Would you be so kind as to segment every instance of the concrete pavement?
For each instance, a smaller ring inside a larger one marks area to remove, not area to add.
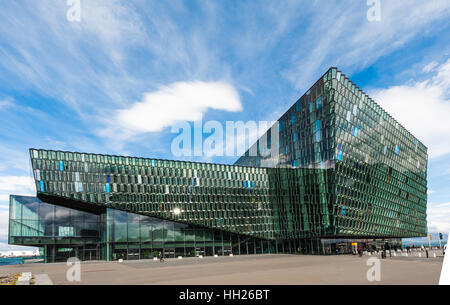
[[[248,256],[191,258],[175,259],[169,259],[164,263],[151,260],[116,262],[85,262],[81,264],[81,282],[67,282],[66,273],[69,268],[65,263],[51,264],[34,264],[10,266],[0,266],[0,274],[10,273],[29,272],[36,274],[48,274],[50,280],[57,285],[131,284],[162,284],[177,285],[181,284],[204,285],[224,284],[228,285],[273,284],[277,285],[314,284],[438,284],[443,261],[442,257],[432,258],[406,257],[398,256],[381,260],[381,282],[369,282],[366,275],[370,267],[366,264],[369,256],[360,257],[351,255],[339,256],[283,255],[254,255]]]

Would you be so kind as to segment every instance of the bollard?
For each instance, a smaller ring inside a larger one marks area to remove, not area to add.
[[[233,257],[233,254],[229,254],[230,257]]]
[[[178,259],[181,260],[182,258],[182,256],[178,256]]]
[[[213,256],[216,258],[219,256],[216,254]]]
[[[201,255],[197,256],[201,259],[203,258],[203,255]]]
[[[118,261],[119,263],[123,263],[123,259],[119,259]]]

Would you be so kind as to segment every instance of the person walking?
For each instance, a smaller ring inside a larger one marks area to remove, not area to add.
[[[164,256],[162,252],[160,250],[159,254],[160,258],[160,262],[164,262]]]

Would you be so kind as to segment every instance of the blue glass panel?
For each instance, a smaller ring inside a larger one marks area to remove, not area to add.
[[[321,121],[320,120],[316,120],[315,125],[316,132],[317,131],[319,131],[321,127]]]
[[[292,123],[295,123],[296,119],[295,118],[295,114],[292,114],[292,119],[291,117]]]
[[[296,160],[293,161],[293,166],[296,167],[297,165],[296,164]]]
[[[342,214],[341,212],[342,216],[345,216],[346,212],[346,208],[344,205],[342,208]]]
[[[107,182],[110,183],[111,181],[110,175],[108,175],[107,178]]]
[[[289,148],[290,147],[286,146],[286,154],[290,153],[289,152]]]
[[[154,168],[155,165],[155,160],[152,160],[151,163]]]
[[[355,137],[358,137],[359,129],[358,127],[355,127],[354,134]]]
[[[342,150],[339,150],[338,156],[338,160],[341,161],[342,160],[342,156],[343,152]]]
[[[60,166],[60,170],[63,171],[64,171],[64,166],[63,161],[59,161]]]
[[[296,104],[296,111],[299,112],[301,111],[301,104],[299,100]]]
[[[296,142],[297,138],[296,133],[294,133],[293,136],[293,142]]]
[[[279,129],[278,127],[279,130],[277,131],[281,132],[283,129],[283,125],[281,121],[279,121],[279,127],[278,125]]]
[[[43,181],[40,181],[40,186],[41,192],[45,192],[45,189]]]
[[[106,188],[106,192],[109,193],[110,191],[110,185],[107,183],[105,184]]]
[[[318,110],[322,108],[322,99],[323,98],[319,97],[316,102],[317,111]]]
[[[400,153],[400,147],[398,144],[396,147],[396,154],[399,155]]]

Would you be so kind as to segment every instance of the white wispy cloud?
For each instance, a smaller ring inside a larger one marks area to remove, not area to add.
[[[371,90],[370,94],[381,106],[427,146],[429,150],[429,154],[431,158],[436,158],[450,153],[450,124],[448,124],[448,116],[450,113],[450,59],[448,61],[434,68],[434,73],[428,80],[410,83],[404,85],[391,87],[384,89]]]
[[[11,147],[6,145],[10,143],[6,143],[0,146],[0,172],[5,171],[11,172],[16,171],[22,174],[30,174],[31,166],[28,151],[27,149],[22,149],[22,150]]]
[[[450,201],[445,203],[438,204],[428,203],[427,215],[428,227],[430,232],[439,232],[446,233],[450,232]]]
[[[9,194],[20,195],[35,195],[36,193],[34,182],[33,178],[28,176],[0,176],[0,202],[5,202],[9,201]]]
[[[120,138],[126,139],[134,135],[139,134],[162,131],[164,128],[168,127],[177,122],[184,121],[199,121],[209,109],[233,112],[242,111],[242,107],[239,94],[233,86],[225,82],[206,82],[197,81],[193,82],[179,82],[159,88],[159,90],[145,94],[144,99],[140,102],[134,103],[130,108],[118,110],[112,120],[108,121],[109,127],[106,132],[101,130],[100,134],[113,136],[115,139]]]
[[[12,252],[17,253],[17,251],[36,251],[37,248],[31,247],[22,246],[8,245],[7,243],[1,242],[0,243],[0,252]]]
[[[292,57],[294,64],[282,73],[288,79],[299,89],[304,89],[319,76],[317,71],[324,71],[332,65],[337,66],[345,71],[360,71],[376,61],[381,57],[401,48],[408,42],[419,35],[426,35],[433,29],[432,25],[443,20],[448,20],[450,13],[450,2],[443,0],[433,0],[427,1],[415,0],[407,1],[381,1],[381,22],[368,22],[365,12],[369,9],[365,1],[342,1],[338,3],[323,5],[322,1],[315,1],[304,6],[301,10],[306,11],[312,16],[327,16],[326,20],[313,17],[304,35],[298,38],[295,44],[299,46]]]
[[[2,210],[4,209],[0,210],[0,241],[5,240],[7,240],[8,236],[9,218],[9,210]]]
[[[58,133],[62,136],[53,140],[71,138],[77,149],[85,151],[97,150],[99,140],[109,152],[120,153],[116,142],[100,139],[92,131],[106,127],[102,118],[115,116],[119,109],[129,109],[135,101],[148,92],[155,92],[162,85],[200,80],[207,82],[219,79],[234,84],[229,63],[220,55],[223,45],[217,42],[221,34],[220,19],[216,18],[221,8],[211,2],[199,8],[197,22],[184,22],[194,18],[185,3],[162,3],[158,1],[139,1],[97,0],[82,1],[81,22],[70,22],[65,18],[68,7],[64,1],[41,0],[28,2],[26,6],[11,0],[0,11],[1,20],[0,35],[2,42],[0,46],[0,82],[10,90],[29,92],[50,99],[49,103],[59,103],[68,109],[78,125],[54,129],[53,133]],[[43,105],[29,103],[31,109],[41,108]],[[237,88],[245,88],[245,85],[238,84]],[[98,141],[88,141],[89,137]]]
[[[10,107],[13,106],[13,102],[10,98],[6,98],[2,99],[0,97],[0,111]]]
[[[93,103],[89,96],[101,97],[108,100],[110,104],[121,105],[126,86],[132,86],[135,80],[127,74],[124,61],[128,56],[129,47],[143,46],[148,43],[139,14],[121,1],[106,1],[100,0],[82,1],[82,22],[69,22],[66,18],[67,6],[65,1],[56,1],[42,0],[25,4],[10,1],[5,9],[0,11],[0,17],[4,25],[0,28],[0,36],[3,42],[0,48],[0,66],[6,71],[0,77],[12,89],[28,89],[53,98],[65,104],[82,116],[88,117],[93,108],[85,109]]]
[[[432,71],[438,66],[439,66],[439,63],[435,61],[433,61],[431,62],[425,66],[422,70],[424,73],[428,73]]]

